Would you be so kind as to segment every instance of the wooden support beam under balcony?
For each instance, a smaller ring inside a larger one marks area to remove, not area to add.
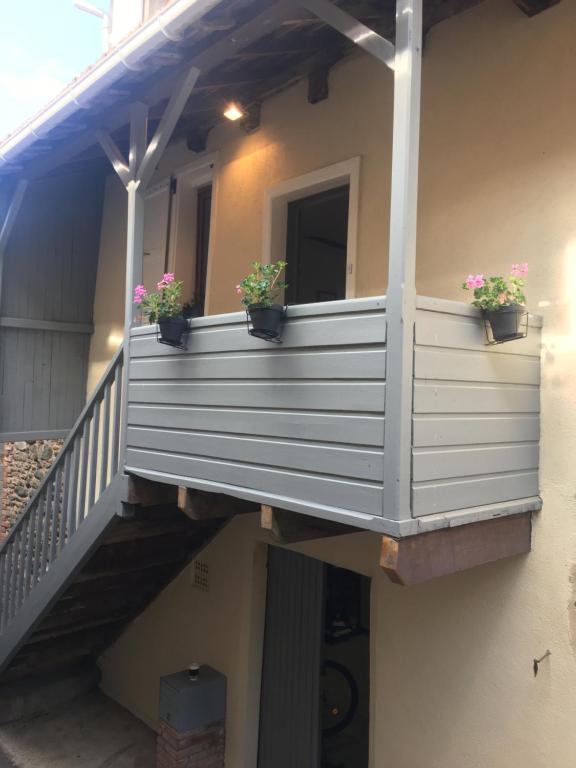
[[[400,539],[384,536],[382,540],[380,565],[393,582],[406,586],[422,583],[441,576],[445,576],[516,555],[527,554],[531,548],[531,512],[517,515],[428,532]]]
[[[289,510],[274,508],[268,505],[261,505],[261,526],[263,530],[269,531],[273,539],[278,543],[287,544],[316,539],[354,533],[359,532],[357,528],[340,523],[295,512]]]
[[[234,517],[235,515],[255,512],[259,511],[260,506],[254,502],[222,494],[200,491],[181,486],[178,489],[178,508],[191,519],[199,521]]]
[[[136,505],[144,507],[158,506],[168,504],[176,504],[178,499],[178,491],[176,486],[166,484],[152,481],[135,476],[130,476],[128,483],[128,494],[127,503],[131,505]]]

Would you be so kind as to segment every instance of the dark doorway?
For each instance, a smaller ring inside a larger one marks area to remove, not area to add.
[[[360,574],[331,566],[326,566],[325,587],[325,614],[320,691],[322,745],[321,768],[368,768],[369,727],[369,638],[370,616],[370,580]]]
[[[258,768],[368,768],[369,713],[369,664],[370,580],[358,574],[282,549],[269,547],[268,582],[262,682]]]
[[[346,294],[347,247],[348,229],[349,185],[337,188],[293,201],[288,206],[287,239],[286,259],[288,264],[286,275],[288,286],[286,293],[286,304],[310,303],[344,299]]]
[[[207,267],[208,263],[209,243],[212,197],[212,185],[210,184],[198,189],[197,196],[196,258],[195,275],[195,294],[196,304],[199,308],[199,314],[204,315],[205,307]]]

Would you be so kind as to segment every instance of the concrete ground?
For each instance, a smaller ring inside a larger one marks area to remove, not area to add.
[[[33,719],[0,726],[0,768],[155,768],[155,735],[150,729],[124,709],[97,691],[83,696],[72,702],[54,709],[51,713]]]

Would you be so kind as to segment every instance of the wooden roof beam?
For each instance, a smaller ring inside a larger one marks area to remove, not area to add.
[[[527,15],[531,17],[536,15],[560,3],[560,0],[514,0],[515,4]]]

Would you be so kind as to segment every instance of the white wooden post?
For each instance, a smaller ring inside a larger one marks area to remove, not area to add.
[[[148,109],[143,103],[136,103],[131,106],[129,158],[127,162],[110,135],[98,131],[95,136],[127,190],[127,227],[124,338],[124,370],[122,382],[121,430],[119,457],[121,465],[125,463],[128,390],[130,359],[130,340],[134,314],[133,296],[135,286],[142,282],[143,270],[144,210],[144,194],[160,158],[167,145],[174,128],[200,74],[200,70],[193,66],[179,78],[156,132],[149,143],[147,137]]]
[[[388,289],[386,310],[387,324],[386,406],[384,468],[384,517],[399,520],[409,518],[411,514],[411,461],[412,439],[413,355],[416,302],[415,274],[421,78],[422,12],[422,0],[397,0],[394,76],[394,112]]]

